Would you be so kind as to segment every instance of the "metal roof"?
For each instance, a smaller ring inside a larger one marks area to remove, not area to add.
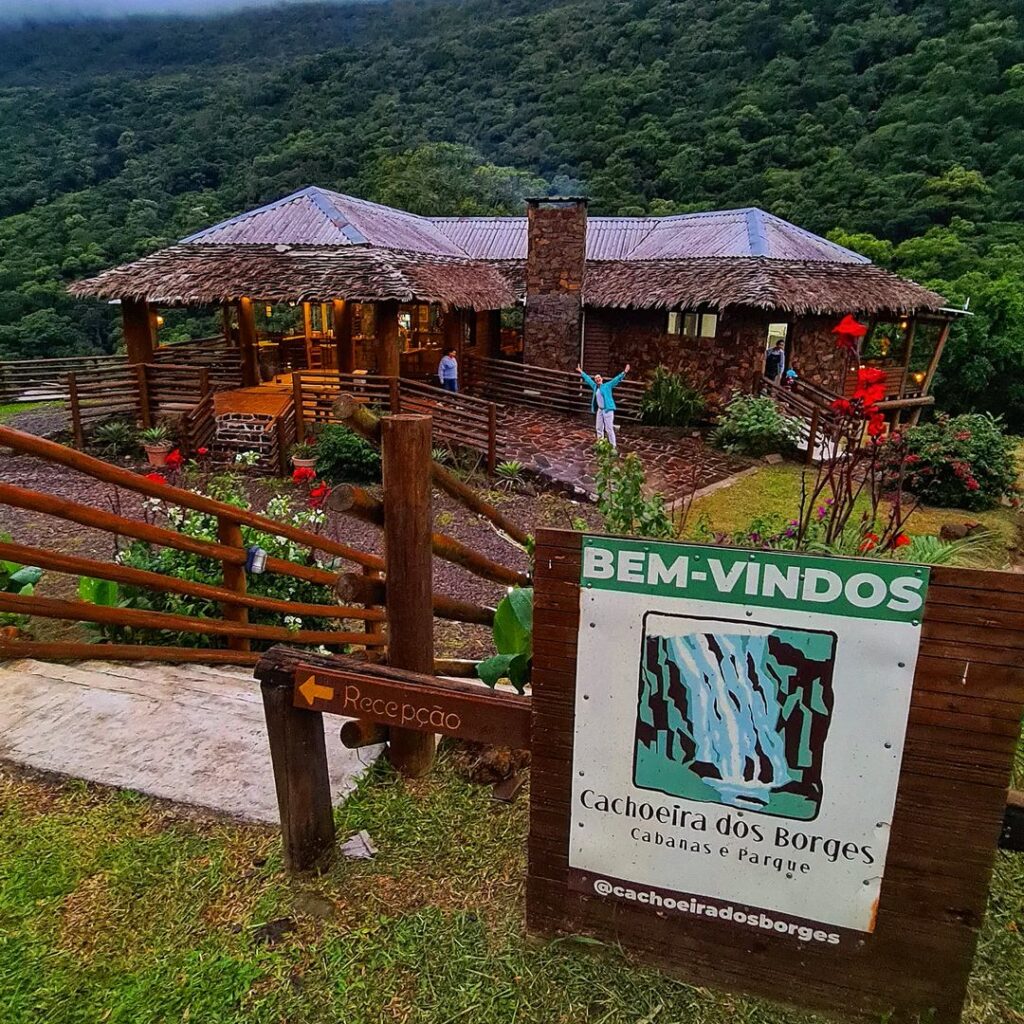
[[[527,222],[525,217],[424,217],[324,189],[309,187],[272,203],[240,215],[183,239],[183,243],[322,245],[368,245],[384,249],[491,260],[521,260],[527,257]],[[589,260],[632,260],[716,258],[756,258],[866,264],[871,260],[754,207],[662,217],[588,217],[587,256]]]

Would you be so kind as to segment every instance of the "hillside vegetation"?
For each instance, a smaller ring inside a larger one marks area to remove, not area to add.
[[[1024,38],[1014,0],[773,0],[682,0],[423,0],[379,5],[291,7],[202,21],[144,21],[6,30],[0,42],[0,356],[55,355],[116,346],[116,319],[106,305],[71,302],[62,291],[68,280],[159,247],[213,221],[313,182],[425,213],[514,212],[523,194],[543,187],[587,191],[595,213],[663,213],[755,204],[846,244],[941,291],[957,306],[970,297],[975,316],[957,328],[940,384],[940,398],[950,409],[990,408],[1024,430]]]

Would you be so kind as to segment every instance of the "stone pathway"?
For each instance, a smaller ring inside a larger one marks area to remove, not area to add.
[[[593,425],[589,418],[565,416],[521,407],[507,406],[503,411],[500,429],[502,459],[516,459],[526,467],[527,472],[579,499],[594,500],[594,475],[596,467],[592,452],[595,436]],[[649,489],[663,494],[669,504],[689,498],[692,494],[748,468],[751,461],[710,448],[700,436],[692,436],[693,431],[639,426],[632,423],[616,424],[620,453],[636,452],[644,464]]]
[[[250,670],[240,668],[91,661],[64,665],[24,659],[0,664],[0,684],[5,698],[0,709],[0,758],[38,769],[132,790],[181,803],[209,808],[241,819],[274,823],[279,820],[260,691]],[[339,741],[341,718],[325,716],[332,798],[340,803],[379,753],[380,747],[346,750]]]

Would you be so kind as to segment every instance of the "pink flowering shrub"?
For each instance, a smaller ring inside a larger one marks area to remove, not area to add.
[[[1012,440],[1004,432],[1000,420],[988,414],[967,414],[955,417],[941,416],[931,423],[902,430],[900,449],[903,469],[903,486],[928,504],[977,510],[993,507],[1004,496],[1011,497],[1016,494],[1016,467]],[[899,471],[895,445],[889,452],[886,445],[882,451],[883,471],[894,478]]]

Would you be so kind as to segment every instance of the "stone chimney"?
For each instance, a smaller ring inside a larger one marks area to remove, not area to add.
[[[551,197],[527,200],[528,244],[526,267],[526,298],[524,328],[524,362],[570,371],[579,363],[581,353],[582,301],[585,268],[587,221],[587,199],[575,197]]]

